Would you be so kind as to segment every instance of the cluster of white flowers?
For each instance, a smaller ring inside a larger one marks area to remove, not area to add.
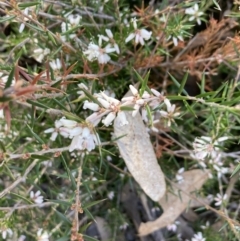
[[[110,29],[105,29],[105,31],[107,36],[102,35],[98,35],[98,45],[92,42],[89,43],[87,50],[83,51],[83,54],[86,55],[87,59],[90,61],[98,60],[99,64],[104,64],[108,63],[111,59],[109,55],[109,53],[111,53],[115,52],[120,55],[120,50],[118,45],[114,39],[113,35]],[[134,17],[132,20],[134,29],[134,32],[129,34],[125,41],[126,43],[130,41],[135,38],[135,42],[136,44],[140,43],[141,45],[145,44],[144,40],[148,40],[151,38],[152,32],[145,29],[138,29],[137,26],[137,21]],[[104,41],[108,43],[105,47],[102,47],[102,42]]]
[[[185,9],[185,14],[190,16],[188,20],[191,21],[192,21],[196,20],[199,25],[201,24],[201,18],[200,18],[204,13],[200,11],[199,12],[199,8],[198,4],[193,5],[195,6]],[[180,31],[176,33],[172,33],[172,34],[168,36],[167,41],[171,39],[172,39],[174,46],[178,46],[178,42],[179,40],[183,42],[184,41],[183,37],[183,33],[180,29]],[[167,22],[166,15],[163,14],[161,18],[160,19],[161,22],[165,23]],[[155,13],[158,14],[158,12]]]
[[[215,140],[214,140],[210,137],[206,136],[202,136],[199,138],[200,137],[195,138],[195,139],[193,143],[193,149],[194,155],[192,155],[193,158],[198,160],[200,165],[204,168],[208,167],[204,161],[207,158],[209,158],[208,163],[217,171],[219,179],[223,174],[228,173],[229,169],[227,167],[223,167],[223,153],[220,148],[220,143],[228,139],[228,137],[221,137]]]
[[[107,35],[108,36],[101,35],[97,36],[99,37],[98,41],[98,45],[92,42],[89,43],[88,47],[89,48],[82,53],[85,55],[89,61],[93,61],[97,59],[100,64],[105,64],[111,60],[110,56],[108,54],[113,52],[120,53],[120,50],[118,45],[115,41],[113,37],[113,35],[110,29],[106,29],[105,31]],[[107,42],[110,42],[104,47],[102,47],[102,42],[103,40]]]
[[[132,93],[132,96],[122,98],[122,100],[120,101],[112,97],[110,97],[104,92],[102,92],[95,94],[96,100],[97,98],[98,103],[90,102],[85,100],[83,108],[91,110],[95,112],[88,117],[87,116],[86,121],[90,122],[95,127],[102,120],[102,123],[106,126],[110,126],[115,118],[117,118],[121,126],[127,125],[128,123],[126,116],[122,108],[129,106],[133,107],[132,116],[134,117],[141,110],[142,119],[145,120],[147,119],[147,112],[145,106],[148,105],[153,109],[157,107],[161,102],[164,102],[167,108],[167,111],[160,110],[159,112],[161,116],[168,121],[168,126],[170,126],[173,119],[181,113],[175,112],[175,105],[171,105],[170,101],[160,93],[153,89],[151,89],[152,93],[149,93],[145,90],[141,97],[139,92],[134,86],[130,85],[129,87]],[[105,116],[107,116],[103,119],[101,119]]]
[[[193,143],[194,152],[197,159],[203,160],[204,159],[207,157],[211,157],[213,159],[217,157],[219,153],[220,149],[219,147],[219,143],[224,141],[228,139],[228,137],[221,137],[213,141],[214,140],[210,137],[206,136],[202,136],[199,138],[200,137],[196,137]]]
[[[95,98],[95,102],[85,101],[83,107],[85,109],[89,109],[95,112],[86,118],[86,124],[81,124],[75,121],[66,119],[65,117],[55,121],[55,128],[50,128],[44,131],[46,133],[52,133],[50,140],[55,141],[58,135],[59,134],[65,138],[73,139],[69,147],[69,151],[78,150],[82,151],[85,150],[90,151],[94,149],[96,145],[101,144],[98,135],[93,130],[94,127],[98,125],[101,121],[107,127],[112,124],[113,120],[117,117],[121,126],[127,125],[128,123],[125,112],[123,109],[127,107],[133,108],[132,114],[133,118],[140,110],[143,121],[146,121],[147,117],[146,105],[153,109],[163,102],[166,106],[167,111],[161,110],[159,113],[161,117],[167,120],[168,126],[170,126],[173,119],[181,113],[175,112],[175,105],[171,105],[170,101],[158,91],[151,89],[151,94],[146,91],[141,95],[137,89],[134,86],[130,85],[132,96],[122,98],[122,101],[119,100],[107,95],[106,92],[95,93],[93,96]],[[83,89],[80,93],[82,97],[86,97],[83,91],[88,91],[86,86],[83,83],[78,86]]]
[[[73,139],[72,140],[71,144],[69,147],[69,151],[72,152],[74,150],[85,150],[90,151],[94,149],[97,144],[98,146],[100,142],[97,134],[94,133],[93,130],[89,129],[89,127],[82,125],[75,121],[66,119],[67,118],[63,117],[59,120],[55,120],[55,128],[50,128],[44,131],[46,133],[52,133],[51,137],[49,138],[53,141],[55,141],[58,135],[59,134],[65,138]]]
[[[103,116],[108,115],[102,121],[105,126],[109,126],[116,117],[117,116],[122,124],[123,125],[128,124],[126,117],[124,112],[120,110],[121,102],[118,100],[112,97],[107,96],[104,91],[100,93],[94,95],[101,106],[101,108],[98,104],[91,102],[85,101],[84,104],[83,108],[85,109],[89,109],[95,111],[93,114],[86,118],[87,121],[92,123],[95,126],[100,122]]]
[[[133,18],[132,21],[134,29],[134,32],[129,34],[129,35],[126,39],[125,41],[126,43],[130,41],[135,38],[135,42],[136,44],[141,43],[139,44],[143,45],[145,44],[144,40],[149,40],[151,38],[152,32],[145,29],[138,29],[137,25],[137,21],[136,18]]]

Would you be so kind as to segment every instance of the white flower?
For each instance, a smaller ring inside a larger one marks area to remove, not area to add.
[[[150,31],[145,30],[147,29],[137,29],[136,19],[132,19],[133,25],[135,30],[134,33],[130,33],[130,34],[126,39],[125,41],[126,43],[130,41],[134,38],[135,38],[135,42],[136,44],[141,43],[139,44],[144,45],[144,40],[149,40],[151,38],[152,32]]]
[[[197,3],[193,6],[194,7],[189,8],[188,7],[185,11],[186,14],[191,15],[192,15],[189,19],[189,21],[193,21],[195,18],[196,20],[199,26],[200,24],[201,26],[201,22],[200,15],[201,17],[204,13],[199,11],[199,7]]]
[[[184,40],[182,36],[180,35],[174,36],[170,35],[167,39],[168,40],[172,38],[174,45],[175,46],[179,45],[178,44],[178,40],[179,40],[183,42]]]
[[[107,37],[103,35],[99,35],[99,44],[101,47],[102,41],[103,40],[107,42],[110,42],[111,46],[112,47],[114,48],[116,53],[119,54],[120,54],[120,50],[118,45],[115,41],[113,37],[113,35],[110,29],[105,29],[105,31],[108,37]]]
[[[166,98],[163,94],[158,91],[154,89],[151,89],[151,92],[154,93],[152,94],[158,98],[153,100],[149,103],[149,107],[150,105],[152,109],[154,109],[159,106],[160,103]]]
[[[177,173],[176,175],[176,179],[179,184],[183,182],[184,180],[183,176],[181,174],[186,170],[184,168],[180,168]]]
[[[52,161],[50,160],[45,160],[47,161],[43,161],[40,163],[46,167],[52,167]]]
[[[167,229],[170,231],[175,232],[177,231],[177,225],[179,225],[179,221],[176,221],[172,224],[167,225]]]
[[[113,35],[110,29],[105,29],[105,31],[109,38],[110,43],[112,44],[117,54],[120,54],[120,50],[118,45],[115,41],[113,37]]]
[[[203,159],[209,155],[210,155],[213,150],[213,145],[211,144],[212,140],[210,137],[204,136],[199,137],[201,138],[196,137],[193,143],[194,152],[197,159],[203,160]]]
[[[37,240],[40,241],[49,241],[49,235],[47,231],[43,231],[43,229],[39,229],[37,232]]]
[[[160,22],[166,23],[167,22],[167,18],[165,14],[164,14],[159,18]]]
[[[25,27],[25,23],[21,23],[19,29],[19,33],[22,33]],[[28,6],[27,8],[24,9],[23,13],[24,15],[28,15],[28,16],[29,17],[31,18],[31,15],[29,15],[28,14],[29,10]],[[24,17],[23,21],[24,19],[24,21],[28,21],[29,19],[30,18]]]
[[[63,116],[60,120],[56,120],[55,123],[55,128],[50,128],[44,131],[44,133],[52,133],[50,140],[55,141],[59,133],[64,137],[66,138],[73,135],[76,130],[77,129],[73,130],[76,126],[77,128],[77,122],[72,120],[68,120],[64,117]]]
[[[198,234],[194,234],[193,239],[192,237],[191,241],[205,241],[206,239],[207,238],[203,238],[203,236],[201,232],[196,233]]]
[[[0,230],[0,231],[2,234],[2,238],[5,239],[8,237],[6,236],[10,236],[11,237],[13,235],[13,231],[9,228],[2,227]]]
[[[33,52],[35,53],[31,56],[35,57],[33,58],[40,63],[42,63],[43,60],[45,56],[49,54],[50,53],[50,49],[46,48],[45,49],[39,48],[35,49]]]
[[[88,60],[91,61],[92,61],[98,58],[99,54],[99,49],[101,48],[97,45],[91,42],[90,42],[88,46],[88,49],[82,53],[85,55],[86,55]]]
[[[91,42],[90,44],[89,42],[88,49],[82,53],[85,55],[86,55],[87,59],[90,61],[96,60],[97,59],[100,64],[105,64],[111,60],[110,56],[107,54],[110,53],[115,52],[115,48],[112,48],[110,44],[109,44],[104,48],[101,47]]]
[[[126,97],[122,98],[122,102],[125,102],[124,105],[130,105],[134,104],[134,109],[132,113],[133,118],[138,113],[140,108],[144,106],[145,102],[145,98],[149,98],[151,96],[145,91],[142,96],[143,97],[140,97],[139,92],[133,85],[129,85],[129,87],[133,95],[133,96]]]
[[[100,143],[98,136],[92,133],[91,132],[89,128],[85,127],[84,127],[81,134],[79,135],[74,136],[72,140],[71,144],[69,148],[69,152],[71,152],[74,150],[85,150],[85,149],[90,152],[91,151],[96,148],[94,147]]]
[[[124,223],[121,225],[119,227],[120,230],[126,230],[128,226],[128,223],[124,222],[126,223]]]
[[[215,147],[215,149],[211,154],[211,160],[209,160],[209,163],[212,164],[213,168],[217,171],[218,178],[221,178],[222,174],[224,174],[228,173],[229,169],[227,167],[223,167],[223,165],[222,156],[223,156],[221,152],[216,151],[216,149],[219,147]],[[216,141],[215,142],[216,144]]]
[[[35,193],[35,195],[33,191],[30,192],[30,197],[36,204],[40,204],[43,203],[43,196],[41,196],[41,192],[39,190]]]
[[[204,230],[210,227],[210,222],[208,220],[205,225],[201,225],[200,227]]]
[[[0,119],[4,119],[4,113],[3,109],[0,109]]]
[[[218,193],[214,199],[216,201],[215,206],[221,206],[224,200],[225,201],[227,198],[227,194],[224,194],[222,197],[222,195]]]
[[[117,118],[119,122],[120,127],[121,126],[128,125],[129,123],[126,118],[126,116],[124,112],[125,111],[119,111],[117,117]]]
[[[111,162],[112,161],[112,157],[109,155],[106,156],[107,161]]]
[[[62,67],[62,66],[61,62],[59,58],[57,58],[57,59],[50,62],[49,63],[53,71],[59,71]]]
[[[78,14],[69,14],[71,15],[67,15],[69,16],[67,17],[69,22],[71,25],[73,27],[79,24],[81,19],[83,18]]]
[[[107,116],[102,121],[102,123],[106,126],[108,126],[112,124],[112,122],[116,117],[118,112],[120,112],[120,101],[112,97],[107,96],[106,93],[102,92],[100,94],[96,94],[97,99],[106,110],[103,114],[104,115],[106,114]],[[119,117],[122,123],[125,124],[126,122],[126,117],[124,120],[124,114],[120,114]]]
[[[108,195],[108,199],[113,200],[114,196],[114,192],[113,191],[109,191],[111,192],[108,192],[107,197]]]
[[[168,120],[168,125],[170,128],[171,124],[171,123],[175,117],[179,116],[180,114],[179,112],[175,112],[175,108],[176,108],[175,104],[171,105],[170,101],[166,98],[165,97],[164,102],[167,108],[167,111],[164,111],[162,110],[158,112],[162,115],[161,116]]]
[[[67,22],[62,22],[61,27],[62,33],[64,33],[68,31],[69,30],[70,30],[78,25],[79,25],[79,23],[82,18],[80,15],[76,14],[71,14],[67,16],[65,14],[65,17],[67,17],[67,21],[69,22],[65,23]],[[70,34],[67,36],[71,39],[75,38],[77,35],[74,33]],[[62,41],[66,41],[66,36],[64,35],[61,36]]]
[[[51,141],[55,141],[58,135],[58,131],[54,128],[50,128],[46,130],[45,129],[44,133],[52,133],[51,137],[50,138]]]
[[[204,159],[200,159],[197,157],[200,157],[193,152],[191,152],[190,157],[193,159],[197,160],[199,165],[204,169],[208,168],[207,167],[206,162],[205,164]]]

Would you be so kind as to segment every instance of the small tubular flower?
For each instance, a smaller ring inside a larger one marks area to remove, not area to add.
[[[99,105],[95,103],[91,102],[90,102],[86,100],[84,103],[83,108],[84,109],[89,109],[93,111],[98,111],[99,109]]]
[[[119,111],[117,117],[119,121],[119,125],[122,126],[127,125],[129,123],[126,118],[126,116],[124,112],[125,111]]]
[[[111,112],[105,117],[106,118],[102,120],[102,123],[106,126],[107,126],[111,125],[113,120],[115,119],[116,115],[116,113],[115,112]]]

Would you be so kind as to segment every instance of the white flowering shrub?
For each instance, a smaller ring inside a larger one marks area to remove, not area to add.
[[[145,240],[181,240],[202,241],[239,240],[239,150],[239,131],[240,127],[239,88],[239,1],[171,1],[129,1],[101,0],[87,1],[69,0],[55,1],[1,0],[0,5],[0,204],[0,240],[39,240],[43,241],[118,240]],[[137,170],[128,170],[127,165],[133,160]],[[138,131],[130,126],[144,124],[144,130]],[[154,182],[156,173],[160,174],[161,186]],[[123,135],[116,135],[116,125],[124,130]],[[152,189],[162,192],[151,196]],[[148,144],[150,140],[152,148],[150,152]],[[159,172],[150,168],[155,165]],[[124,139],[128,135],[132,137]]]

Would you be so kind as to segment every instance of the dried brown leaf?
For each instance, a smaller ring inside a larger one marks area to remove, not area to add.
[[[134,178],[144,191],[152,200],[157,201],[165,194],[166,186],[164,176],[160,167],[157,161],[156,156],[154,152],[153,147],[148,134],[146,128],[143,123],[141,116],[138,113],[134,118],[130,112],[125,112],[127,120],[130,123],[127,125],[121,126],[117,117],[115,120],[114,125],[114,132],[116,137],[124,136],[116,141],[120,152],[130,172]]]
[[[159,202],[165,212],[159,218],[154,221],[151,221],[146,223],[142,223],[139,228],[139,235],[147,235],[174,222],[179,215],[189,206],[191,199],[191,192],[196,191],[194,190],[199,190],[208,178],[208,170],[205,171],[197,169],[195,170],[191,170],[183,173],[184,182],[180,184],[174,184],[172,193],[168,192]]]
[[[107,222],[102,218],[97,216],[98,217],[93,218],[95,219],[97,228],[101,238],[101,240],[110,240],[110,236],[111,232],[110,228]]]

